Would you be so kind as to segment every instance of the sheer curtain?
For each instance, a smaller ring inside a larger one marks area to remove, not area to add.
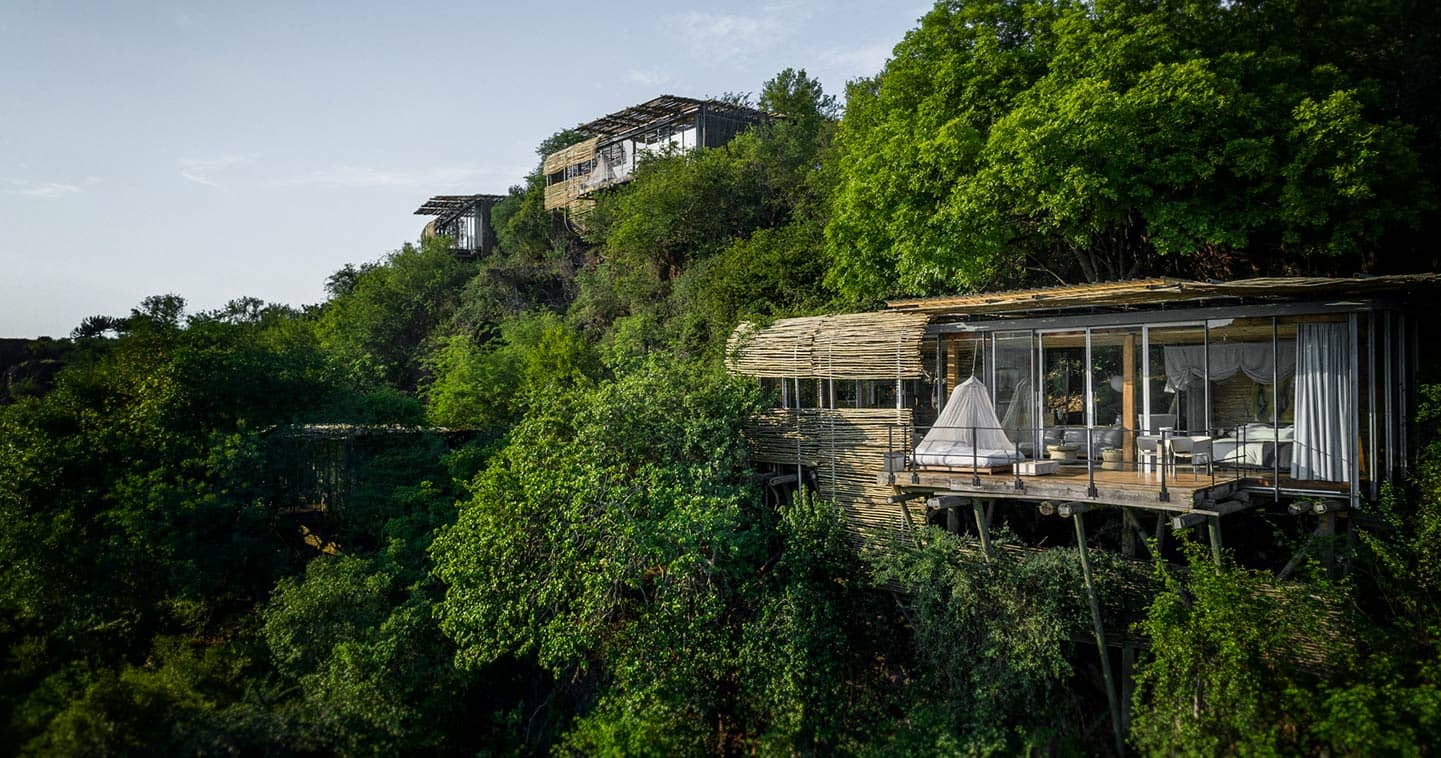
[[[1355,452],[1357,431],[1355,413],[1352,404],[1348,329],[1346,324],[1299,324],[1297,328],[1297,362],[1295,386],[1295,434],[1290,475],[1295,479],[1325,481],[1349,481]]]
[[[1210,362],[1209,378],[1211,382],[1225,381],[1240,373],[1259,384],[1270,385],[1274,376],[1283,383],[1296,371],[1297,343],[1288,340],[1277,342],[1274,350],[1271,342],[1220,343],[1206,347],[1201,345],[1165,346],[1164,355],[1167,393],[1181,392],[1185,408],[1186,428],[1194,433],[1205,433],[1206,408],[1205,381],[1207,376],[1206,361],[1208,351]]]
[[[1241,373],[1257,383],[1271,384],[1274,364],[1275,377],[1284,382],[1296,369],[1296,343],[1289,341],[1277,342],[1274,352],[1270,341],[1261,342],[1213,344],[1209,349],[1210,364],[1209,379],[1213,382],[1222,381]],[[1199,385],[1207,375],[1205,367],[1207,351],[1206,346],[1165,346],[1164,351],[1166,377],[1169,389],[1183,391]]]

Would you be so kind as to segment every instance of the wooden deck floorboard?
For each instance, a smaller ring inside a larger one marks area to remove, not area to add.
[[[1156,510],[1186,512],[1228,497],[1246,481],[1229,473],[1217,472],[1214,478],[1203,470],[1166,472],[1165,488],[1170,500],[1161,500],[1162,482],[1160,472],[1095,470],[1094,474],[1097,493],[1093,498],[1089,493],[1090,477],[1085,467],[1067,466],[1056,474],[1020,477],[1025,489],[1015,489],[1015,474],[979,471],[980,487],[975,485],[970,470],[921,468],[920,470],[896,472],[894,486],[902,491],[922,490],[969,496],[1005,499],[1082,501]],[[879,482],[889,482],[888,475],[879,474]]]

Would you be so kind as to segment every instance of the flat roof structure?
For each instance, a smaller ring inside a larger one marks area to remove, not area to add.
[[[437,195],[430,198],[415,211],[413,215],[434,216],[434,220],[427,224],[422,231],[422,239],[434,236],[444,236],[450,238],[453,251],[463,257],[485,256],[492,252],[498,243],[489,216],[491,208],[507,196],[497,194],[471,194],[467,195]]]

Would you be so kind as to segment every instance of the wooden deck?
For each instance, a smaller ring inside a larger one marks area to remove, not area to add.
[[[1229,472],[1217,472],[1214,479],[1203,470],[1168,472],[1165,478],[1165,490],[1169,499],[1162,500],[1161,476],[1158,472],[1110,471],[1097,469],[1094,473],[1096,493],[1093,497],[1089,491],[1090,479],[1084,466],[1064,466],[1057,474],[1019,477],[1025,488],[1016,489],[1016,474],[979,472],[980,485],[976,486],[971,472],[966,469],[926,469],[879,474],[877,483],[890,483],[890,477],[894,476],[893,486],[903,492],[919,492],[1014,500],[1049,500],[1059,502],[1085,502],[1184,513],[1196,510],[1207,511],[1216,503],[1227,499],[1248,482]]]

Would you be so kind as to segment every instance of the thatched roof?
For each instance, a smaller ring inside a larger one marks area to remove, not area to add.
[[[733,373],[762,377],[842,377],[850,379],[889,379],[923,376],[922,346],[929,317],[923,313],[881,312],[782,319],[764,327],[743,322],[732,334],[727,345],[727,366]]]
[[[1331,298],[1349,298],[1391,294],[1401,296],[1417,290],[1441,288],[1441,274],[1425,273],[1341,278],[1311,277],[1269,277],[1220,282],[1207,282],[1160,278],[1074,285],[1034,289],[889,301],[886,306],[893,311],[954,315],[985,315],[1079,308],[1141,306],[1222,299],[1265,301],[1308,300]]]

